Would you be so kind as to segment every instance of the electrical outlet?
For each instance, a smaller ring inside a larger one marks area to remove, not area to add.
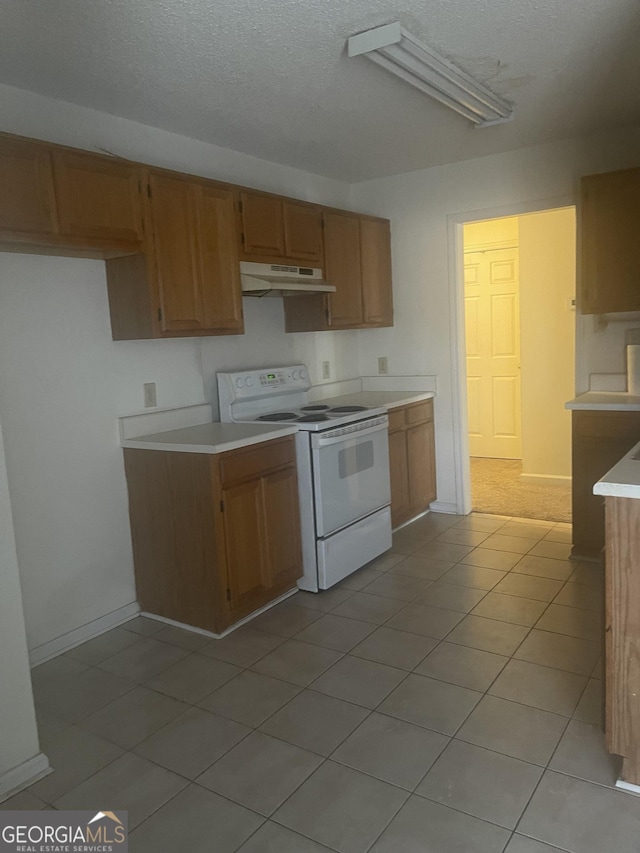
[[[378,374],[383,375],[388,374],[388,357],[384,356],[385,357],[378,357],[377,361],[378,363]]]
[[[322,361],[322,379],[331,379],[331,368],[330,361]]]
[[[143,387],[144,391],[144,407],[157,407],[157,400],[156,385],[155,381],[150,383],[144,383]]]

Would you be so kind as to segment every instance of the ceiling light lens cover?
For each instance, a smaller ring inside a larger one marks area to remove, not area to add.
[[[351,36],[348,40],[348,56],[366,55],[372,61],[464,116],[478,126],[487,126],[508,121],[512,118],[513,110],[511,104],[488,89],[402,28],[398,21]]]

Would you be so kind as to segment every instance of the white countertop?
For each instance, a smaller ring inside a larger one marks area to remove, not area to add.
[[[634,459],[633,455],[640,453],[640,443],[638,443],[608,472],[593,486],[593,493],[598,495],[628,498],[640,498],[640,459]]]
[[[359,405],[370,407],[383,407],[389,410],[398,407],[430,399],[436,396],[434,392],[383,391],[362,391],[330,398],[323,398],[317,401],[330,406]]]
[[[263,425],[210,422],[123,440],[122,447],[127,448],[181,452],[216,454],[297,433],[296,427],[291,425]]]
[[[572,400],[565,403],[565,408],[572,410],[628,411],[640,411],[640,396],[632,395],[625,392],[607,392],[601,391],[595,392],[591,391],[579,395]]]
[[[211,409],[204,404],[161,412],[145,413],[120,419],[121,446],[126,448],[214,454],[294,434],[298,431],[294,424],[243,424],[210,422]],[[392,409],[400,406],[423,401],[434,397],[435,393],[431,391],[384,391],[370,390],[350,393],[330,398],[322,398],[321,402],[331,406],[354,405]],[[178,422],[190,424],[175,429],[158,430],[158,427]],[[145,425],[157,428],[153,433],[138,435],[143,430]],[[207,422],[197,422],[206,419]]]

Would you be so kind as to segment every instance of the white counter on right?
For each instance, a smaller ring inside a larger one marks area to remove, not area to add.
[[[596,410],[605,411],[640,411],[640,396],[633,395],[626,392],[598,391],[599,392],[591,391],[581,394],[564,404],[565,408],[571,410],[583,410],[592,411]]]
[[[593,493],[597,495],[627,498],[640,498],[640,460],[633,457],[640,454],[640,443],[638,443],[593,486]]]

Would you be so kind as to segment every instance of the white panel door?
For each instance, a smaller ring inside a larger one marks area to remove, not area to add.
[[[518,248],[509,248],[465,253],[465,309],[469,447],[471,456],[520,459],[522,455],[521,428],[519,286],[518,273]]]

